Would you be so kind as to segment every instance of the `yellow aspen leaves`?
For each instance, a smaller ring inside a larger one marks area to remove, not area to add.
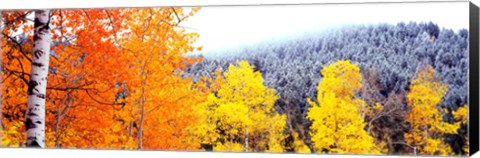
[[[443,97],[446,93],[448,89],[447,84],[441,83],[438,77],[435,76],[435,70],[427,64],[425,67],[420,67],[417,75],[410,85],[410,90],[407,95],[407,102],[409,109],[404,119],[410,124],[410,129],[405,135],[405,142],[415,147],[419,154],[425,155],[451,155],[453,150],[445,143],[443,138],[444,134],[456,134],[460,126],[460,121],[452,124],[443,121],[443,115],[437,105],[441,103]],[[456,113],[461,113],[462,109]]]
[[[286,127],[286,116],[278,114],[274,111],[274,104],[278,97],[274,89],[266,87],[263,83],[263,79],[260,72],[253,71],[254,67],[250,65],[247,61],[239,61],[238,66],[232,65],[229,66],[223,77],[219,77],[215,83],[222,83],[220,86],[213,84],[216,87],[220,87],[216,93],[209,95],[206,102],[197,105],[196,110],[199,114],[199,116],[203,116],[202,121],[197,127],[192,129],[200,141],[213,146],[214,151],[242,151],[257,152],[261,151],[272,152],[284,152],[281,142],[285,137],[283,132]]]
[[[17,121],[19,122],[15,122],[11,125],[7,127],[9,128],[3,129],[3,136],[1,139],[1,145],[5,147],[21,147],[23,142],[21,141],[24,141],[20,139],[23,137],[24,128],[23,130],[23,122]]]
[[[359,67],[347,60],[345,61],[338,61],[327,66],[322,69],[323,78],[317,88],[318,92],[317,99],[318,103],[308,99],[308,102],[311,106],[306,117],[312,121],[311,130],[312,141],[313,141],[316,152],[339,153],[368,154],[378,154],[379,151],[374,142],[374,140],[364,129],[366,125],[361,116],[358,104],[361,100],[353,96],[362,86],[361,82],[362,78]]]
[[[204,55],[194,55],[203,48],[194,44],[201,35],[183,24],[197,13],[200,8],[161,7],[153,8],[54,10],[51,17],[52,42],[46,98],[45,147],[55,148],[134,149],[192,151],[200,150],[242,152],[272,152],[363,154],[387,154],[447,155],[469,153],[467,132],[468,106],[449,105],[441,109],[442,99],[451,97],[448,91],[457,92],[459,88],[442,83],[431,66],[421,67],[409,86],[405,84],[404,76],[397,76],[363,63],[366,69],[361,71],[359,65],[348,60],[333,61],[320,69],[321,79],[316,88],[317,95],[311,89],[319,74],[289,73],[290,68],[298,69],[297,63],[275,65],[261,60],[247,58],[262,67],[257,67],[245,60],[238,61],[228,60],[218,62]],[[25,147],[25,122],[28,83],[33,47],[33,23],[26,19],[33,11],[2,11],[2,17],[6,23],[2,31],[1,48],[3,59],[2,94],[1,147]],[[270,73],[266,68],[284,65],[285,74]],[[282,48],[278,59],[288,59],[291,51]],[[195,76],[198,68],[203,76]],[[210,68],[223,67],[213,72]],[[390,85],[390,80],[401,84]],[[286,74],[287,78],[275,77]],[[455,138],[448,142],[444,138]],[[267,87],[274,84],[279,87]]]
[[[292,145],[293,145],[293,150],[294,148],[295,153],[302,153],[306,154],[307,153],[311,153],[311,151],[309,147],[305,144],[303,140],[301,140],[298,133],[294,131],[292,131],[292,136],[294,141]]]

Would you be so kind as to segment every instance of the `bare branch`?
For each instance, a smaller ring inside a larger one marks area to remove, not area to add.
[[[368,133],[372,132],[371,131],[371,127],[373,122],[378,119],[384,116],[386,116],[391,113],[397,109],[395,106],[394,108],[390,110],[387,112],[381,113],[376,116],[369,121],[368,126]]]
[[[175,25],[178,25],[183,19],[180,18],[174,7],[170,7],[173,11],[174,13],[177,18],[177,24]]]
[[[194,11],[192,11],[185,16],[181,17],[180,17],[178,13],[174,7],[170,7],[173,11],[173,12],[177,19],[177,24],[176,22],[175,26],[179,26],[180,23],[191,16],[193,12]]]

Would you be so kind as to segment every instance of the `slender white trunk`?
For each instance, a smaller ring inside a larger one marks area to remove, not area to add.
[[[36,147],[45,148],[45,102],[48,72],[51,35],[49,24],[50,22],[50,10],[35,10],[34,31],[34,40],[31,71],[29,84],[28,87],[28,95],[27,114],[25,117],[25,124],[27,136],[27,147]]]
[[[414,156],[417,156],[417,147],[415,145],[414,150]]]

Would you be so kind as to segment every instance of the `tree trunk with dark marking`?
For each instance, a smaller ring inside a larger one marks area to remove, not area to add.
[[[34,41],[32,59],[31,73],[28,88],[28,103],[27,114],[25,117],[25,124],[27,136],[27,147],[36,147],[45,148],[45,101],[47,82],[50,49],[51,35],[49,24],[50,22],[50,10],[35,10],[34,29]]]

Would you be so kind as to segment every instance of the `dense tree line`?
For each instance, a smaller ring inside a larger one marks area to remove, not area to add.
[[[287,114],[287,125],[295,130],[310,148],[314,150],[308,130],[312,123],[307,118],[308,107],[307,98],[316,101],[317,90],[316,88],[323,77],[319,72],[322,68],[338,60],[348,60],[359,65],[363,78],[363,88],[355,95],[361,98],[369,105],[382,104],[383,108],[380,116],[364,116],[368,124],[366,128],[370,128],[378,140],[388,140],[387,146],[391,153],[410,150],[398,142],[404,139],[403,135],[407,130],[409,124],[403,119],[408,108],[406,98],[410,83],[418,72],[418,68],[424,65],[431,65],[442,82],[448,86],[448,90],[443,97],[443,102],[439,103],[437,107],[447,109],[443,116],[443,121],[454,122],[452,112],[467,103],[468,83],[467,77],[468,67],[468,29],[454,30],[442,28],[433,23],[402,22],[395,25],[391,24],[362,25],[350,26],[322,31],[290,39],[277,40],[273,42],[267,42],[253,46],[220,52],[221,55],[213,56],[206,53],[199,55],[203,57],[203,61],[187,67],[185,76],[193,76],[194,80],[204,76],[210,76],[210,73],[218,69],[225,71],[229,64],[235,63],[240,60],[248,60],[263,76],[265,86],[274,88],[280,97],[275,104],[276,111],[283,114]],[[454,147],[454,151],[459,153],[465,141],[458,136],[451,135],[446,137],[446,141]],[[466,135],[466,126],[459,130]]]
[[[2,82],[1,142],[0,146],[16,147],[95,148],[153,150],[195,150],[220,151],[373,154],[453,155],[468,153],[466,89],[468,30],[456,31],[441,29],[433,23],[383,24],[364,26],[350,26],[302,35],[297,35],[219,52],[214,56],[210,53],[198,56],[185,54],[202,49],[192,45],[200,35],[177,27],[179,23],[196,13],[200,9],[165,8],[109,10],[102,9],[35,11],[2,11],[5,22],[2,26]],[[32,23],[26,17],[34,12],[36,18]]]

